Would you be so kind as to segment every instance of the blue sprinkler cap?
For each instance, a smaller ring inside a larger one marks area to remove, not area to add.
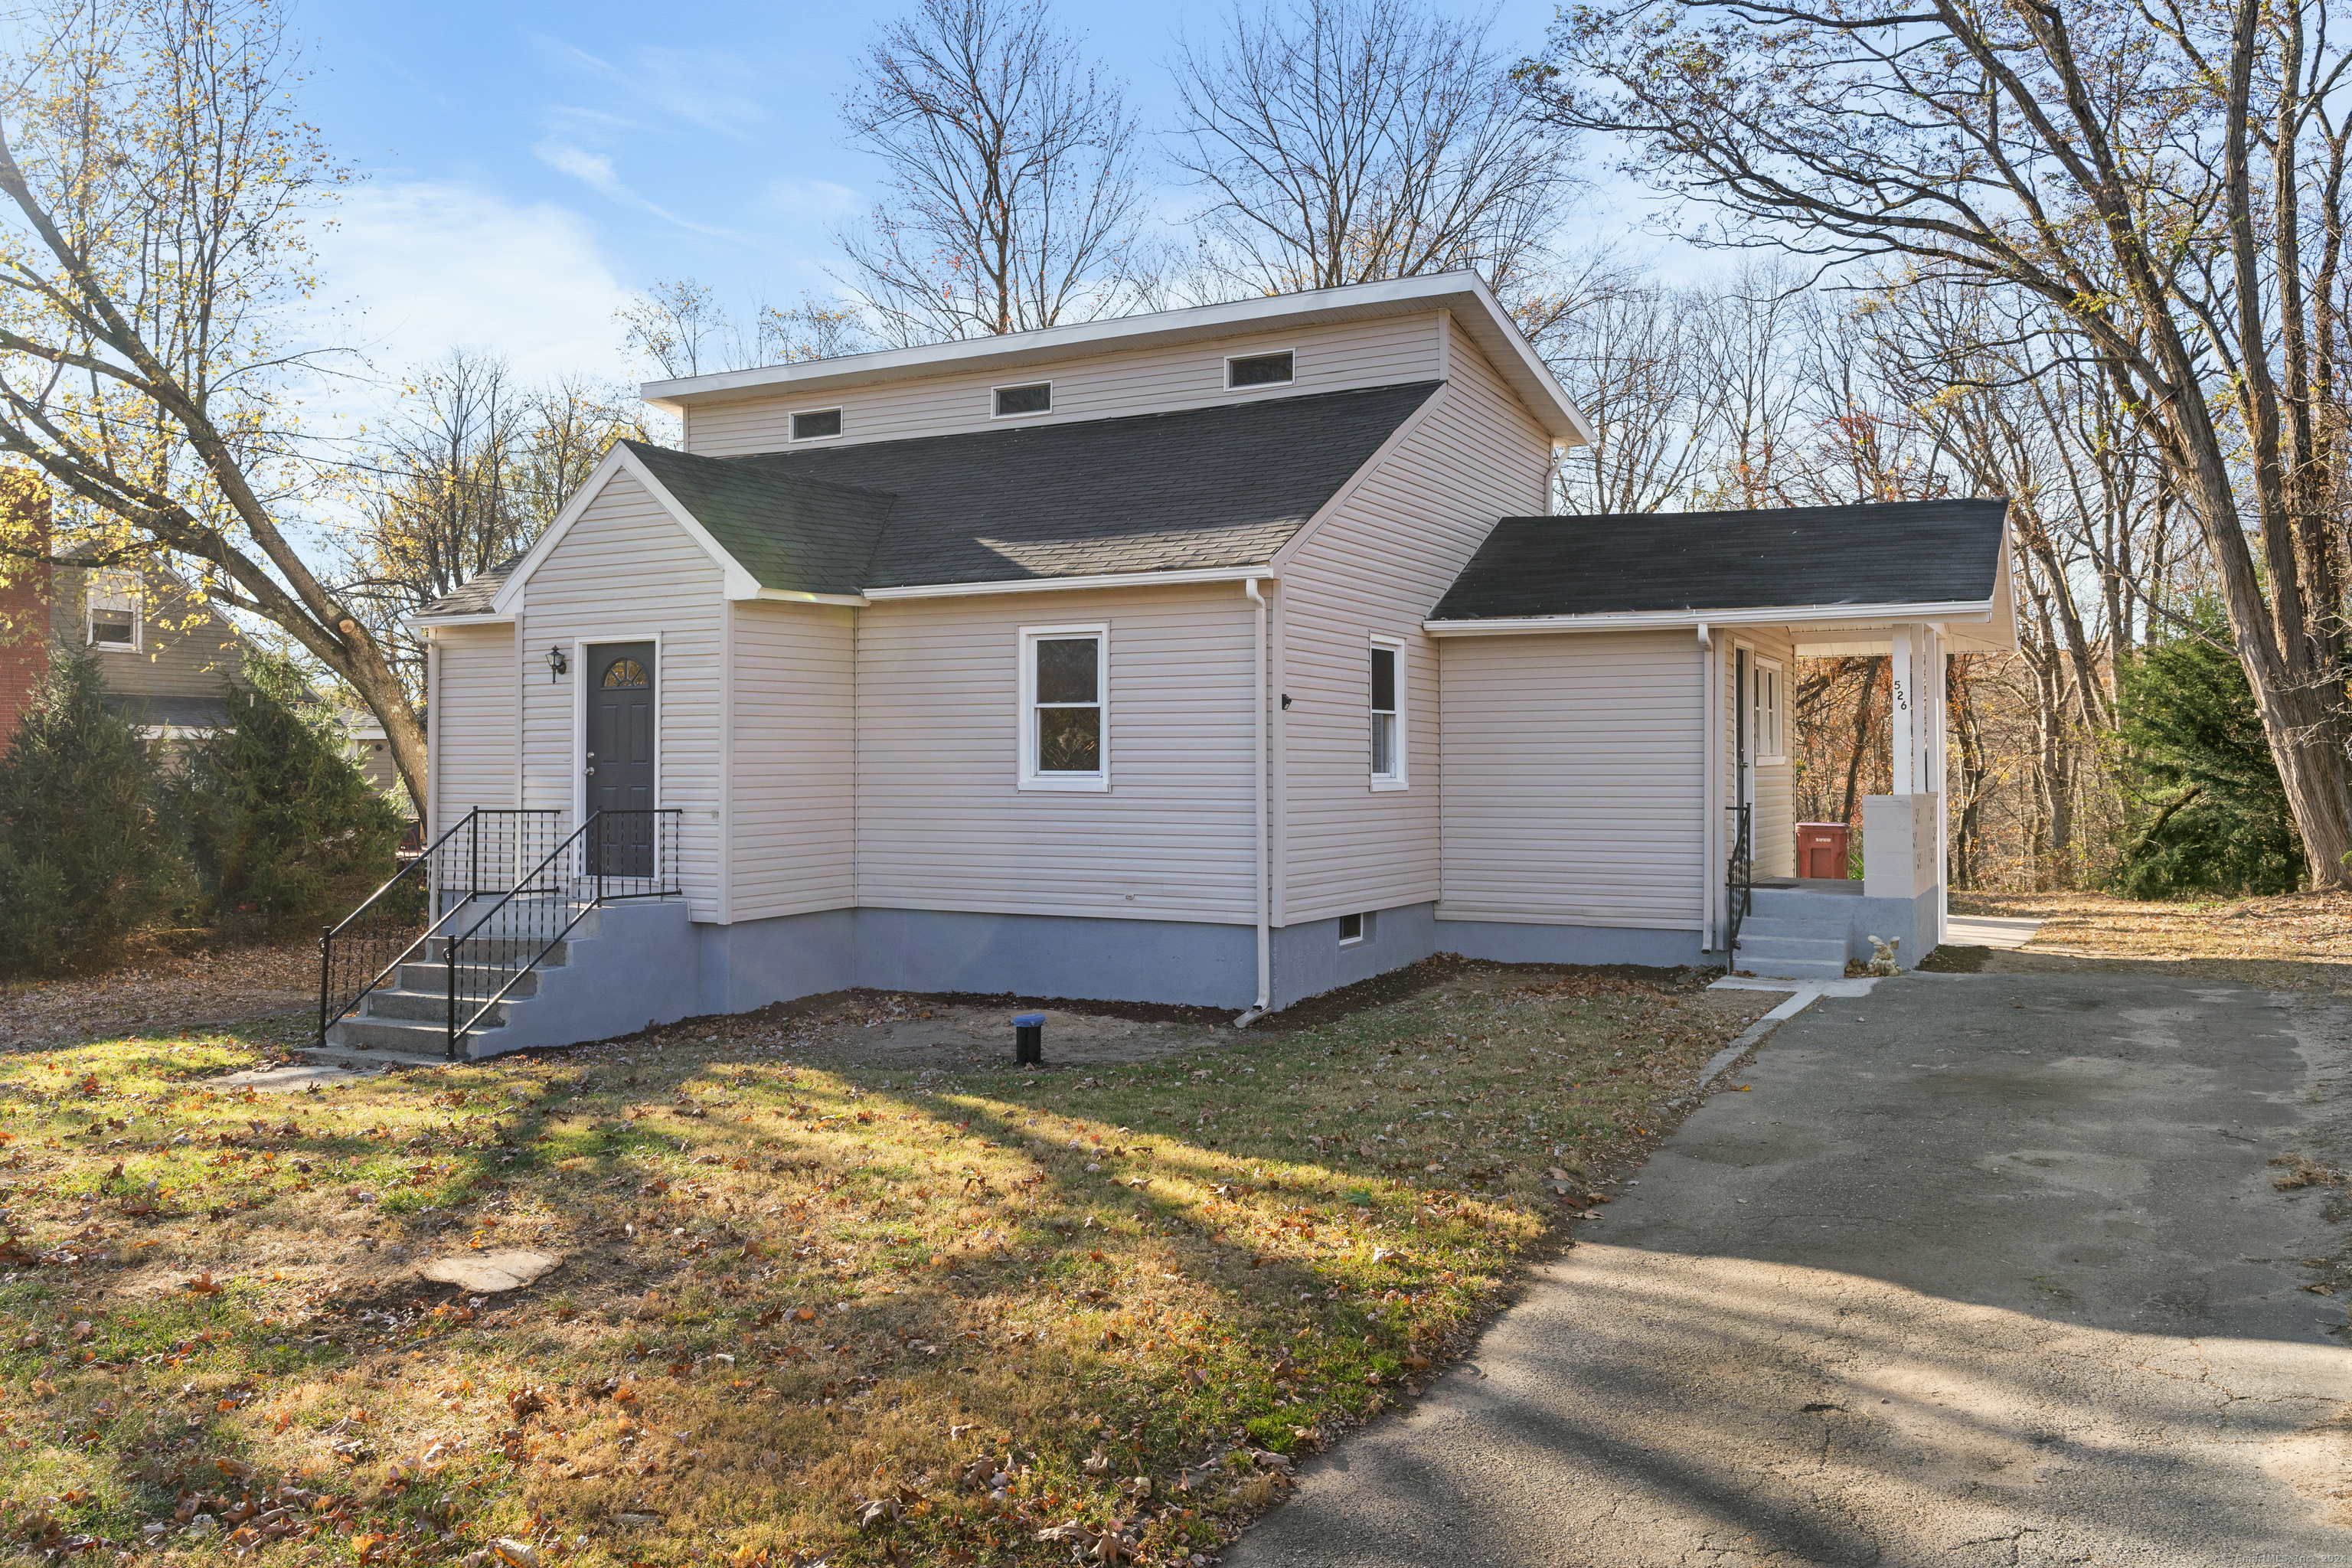
[[[1045,1020],[1045,1016],[1043,1012],[1023,1014],[1014,1016],[1013,1022],[1016,1027],[1041,1027]]]

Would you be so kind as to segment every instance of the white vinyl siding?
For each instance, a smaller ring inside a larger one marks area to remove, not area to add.
[[[438,835],[475,807],[506,808],[516,805],[516,672],[512,626],[446,627],[436,637],[436,685],[430,716],[434,731],[430,752],[434,833]]]
[[[1696,928],[1700,901],[1705,720],[1701,655],[1693,633],[1657,633],[1447,638],[1441,647],[1447,705],[1443,749],[1444,885],[1438,918],[1680,930]]]
[[[657,805],[680,808],[680,870],[693,919],[718,919],[721,624],[724,614],[721,570],[628,473],[616,473],[529,580],[521,606],[530,647],[635,640],[658,635],[656,673],[658,759]],[[551,684],[541,663],[538,679],[521,682],[525,805],[576,812],[580,780],[574,726],[582,665]]]
[[[1225,387],[1226,358],[1255,346],[1297,350],[1297,376],[1290,395],[1439,378],[1433,313],[1121,351],[1023,368],[1020,382],[1053,384],[1051,413],[1023,416],[1024,426],[1155,413],[1276,396],[1269,388],[1234,392]],[[718,457],[786,448],[791,411],[809,409],[814,395],[843,408],[842,435],[825,445],[868,442],[1003,427],[994,415],[993,389],[1013,384],[1002,368],[828,391],[818,395],[781,390],[772,395],[695,406],[688,427],[687,450]]]
[[[1235,922],[1254,921],[1253,609],[1237,583],[1180,588],[997,595],[878,603],[858,612],[858,903],[877,907]],[[1097,794],[1020,789],[1021,627],[1097,623],[1108,626],[1111,787]]]
[[[1759,763],[1752,769],[1753,874],[1759,877],[1788,877],[1795,875],[1793,763]],[[1781,666],[1782,724],[1789,725],[1790,674],[1794,668],[1794,640],[1784,627],[1747,627],[1717,634],[1717,646],[1726,651],[1721,680],[1726,698],[1720,755],[1724,758],[1723,801],[1728,805],[1738,798],[1733,789],[1733,761],[1737,742],[1729,700],[1734,674],[1729,651],[1735,644],[1749,648],[1751,658],[1773,659]],[[1722,837],[1727,852],[1733,829],[1727,825]]]
[[[1422,422],[1300,549],[1280,581],[1280,690],[1293,697],[1292,708],[1276,715],[1278,737],[1276,900],[1277,923],[1290,924],[1433,900],[1439,896],[1439,672],[1434,647],[1418,626],[1500,517],[1540,511],[1549,463],[1549,440],[1465,338],[1449,325],[1448,384]],[[1368,777],[1369,637],[1398,642],[1404,774],[1414,787],[1375,789]],[[1434,340],[1436,319],[1423,325]]]
[[[732,817],[729,846],[732,870],[732,919],[743,921],[850,906],[855,902],[854,616],[847,608],[741,603],[733,608]]]

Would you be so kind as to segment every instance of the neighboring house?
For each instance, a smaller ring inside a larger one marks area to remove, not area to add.
[[[0,629],[16,633],[0,651],[0,706],[10,730],[46,679],[49,662],[59,651],[86,652],[96,660],[109,694],[108,702],[168,755],[175,747],[217,731],[226,716],[225,688],[247,685],[242,670],[250,642],[184,581],[160,566],[87,566],[68,563],[25,569],[0,601]],[[347,723],[354,760],[375,788],[391,789],[398,782],[380,723],[365,719]]]
[[[509,881],[479,870],[488,826],[536,813],[551,846],[598,810],[675,813],[627,868],[642,891],[675,879],[678,899],[601,909],[475,1029],[476,1052],[584,1038],[851,985],[1276,1006],[1445,951],[1507,961],[1678,964],[1721,961],[1735,910],[1749,921],[1739,965],[1838,973],[1870,934],[1898,936],[1914,962],[1941,931],[1940,651],[2012,647],[2002,502],[1608,518],[1545,516],[1559,448],[1588,439],[1585,421],[1480,279],[1456,273],[651,384],[646,398],[683,417],[683,449],[619,445],[527,555],[427,608],[432,823],[475,868],[441,859],[443,936],[460,936]],[[1796,655],[1867,649],[1897,654],[1897,795],[1869,808],[1869,885],[1727,890],[1745,802],[1759,880],[1791,868],[1791,789],[1780,740]],[[342,1037],[422,1045],[442,1017],[434,971],[409,964]],[[552,899],[542,938],[594,900],[576,851],[560,899],[543,879],[509,904]]]

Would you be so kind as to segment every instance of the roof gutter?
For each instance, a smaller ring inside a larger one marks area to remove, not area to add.
[[[1474,619],[1426,619],[1421,625],[1431,637],[1526,635],[1634,630],[1692,629],[1708,626],[1853,624],[1933,620],[1964,624],[1989,624],[1993,618],[1993,600],[1984,600],[1849,605],[1767,606],[1730,609],[1616,612]]]
[[[416,615],[405,618],[403,625],[413,630],[456,626],[512,626],[517,618],[513,613],[480,612],[436,616]]]

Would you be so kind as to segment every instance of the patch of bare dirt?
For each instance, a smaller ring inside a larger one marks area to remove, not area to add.
[[[316,1008],[319,982],[318,950],[313,941],[278,946],[243,948],[157,959],[95,975],[38,982],[0,989],[0,1043],[18,1047],[96,1039],[128,1034],[170,1032]]]
[[[1444,954],[1313,997],[1236,1029],[1230,1008],[971,993],[922,994],[856,989],[803,998],[740,1015],[705,1016],[600,1045],[751,1045],[821,1060],[900,1067],[911,1072],[1014,1068],[1014,1015],[1043,1012],[1045,1066],[1075,1069],[1144,1061],[1176,1053],[1220,1048],[1331,1024],[1363,1011],[1439,991],[1482,994],[1500,988],[1624,980],[1675,992],[1703,993],[1715,972],[1634,967],[1496,963]]]

